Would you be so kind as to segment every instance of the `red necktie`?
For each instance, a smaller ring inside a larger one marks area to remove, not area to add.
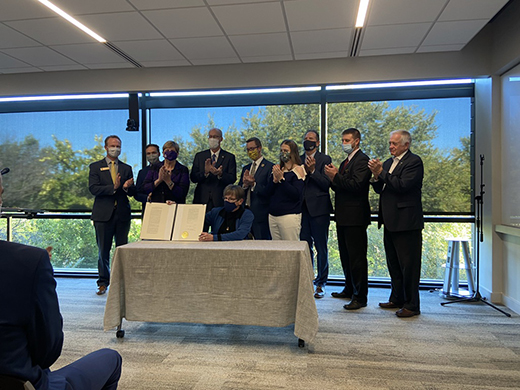
[[[340,174],[343,174],[344,173],[349,162],[349,161],[348,157],[343,163],[340,169]]]

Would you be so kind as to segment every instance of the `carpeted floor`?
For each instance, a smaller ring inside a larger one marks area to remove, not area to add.
[[[106,296],[95,295],[95,279],[59,278],[58,291],[64,322],[65,342],[62,356],[52,369],[56,369],[96,349],[107,347],[118,350],[123,358],[123,372],[119,388],[124,390],[173,389],[290,389],[426,389],[520,389],[520,316],[510,311],[512,319],[481,303],[465,303],[440,306],[442,301],[437,292],[421,291],[422,315],[408,319],[398,319],[392,310],[378,309],[378,302],[387,300],[389,290],[380,288],[370,290],[368,307],[350,313],[341,308],[347,301],[330,297],[331,291],[340,291],[340,287],[327,287],[326,297],[317,301],[320,325],[315,342],[299,349],[291,326],[283,328],[269,328],[249,326],[124,322],[125,338],[117,339],[114,331],[102,332],[103,315]]]

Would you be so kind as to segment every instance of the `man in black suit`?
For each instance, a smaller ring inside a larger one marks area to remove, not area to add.
[[[422,159],[410,151],[411,137],[410,132],[403,130],[390,132],[389,149],[393,157],[382,163],[377,159],[370,160],[369,167],[373,174],[372,185],[376,193],[380,194],[378,226],[384,225],[384,244],[388,268],[391,279],[392,289],[388,302],[383,302],[378,305],[383,308],[401,308],[395,313],[399,317],[410,317],[420,314],[419,288],[421,268],[423,215],[421,196],[424,169]]]
[[[97,282],[98,287],[97,294],[101,295],[105,293],[110,281],[110,274],[109,267],[111,246],[114,239],[116,246],[127,244],[131,220],[131,211],[128,197],[135,195],[136,189],[134,185],[132,167],[117,159],[121,152],[121,139],[115,135],[110,135],[105,140],[106,158],[90,164],[89,181],[89,190],[95,197],[91,218],[94,224],[99,253],[98,262],[98,268],[99,276]]]
[[[51,372],[49,367],[53,365],[61,353],[64,337],[62,329],[62,319],[55,289],[56,285],[48,252],[43,249],[0,240],[0,319],[0,375],[14,377],[31,383],[36,390],[45,389],[54,390],[69,389],[116,390],[121,373],[121,356],[114,350],[104,349],[96,351],[58,370]],[[3,192],[2,179],[0,175],[0,206]]]
[[[368,285],[367,236],[367,228],[370,223],[370,207],[368,197],[371,174],[367,164],[370,158],[359,149],[361,136],[359,131],[353,127],[342,132],[342,146],[348,157],[342,162],[339,169],[331,164],[325,167],[325,172],[332,180],[332,188],[335,192],[335,211],[338,245],[343,270],[345,277],[345,286],[342,292],[331,294],[337,298],[352,298],[350,302],[343,307],[347,310],[355,310],[367,306]]]
[[[156,163],[160,162],[159,158],[160,154],[160,149],[158,145],[154,144],[148,144],[145,148],[145,152],[146,158],[148,165],[141,169],[138,173],[136,184],[136,192],[134,198],[138,201],[142,203],[142,209],[143,215],[145,209],[149,194],[143,189],[144,181],[150,169],[150,167]]]
[[[266,189],[272,170],[274,164],[266,159],[262,156],[262,145],[260,139],[253,137],[246,141],[246,149],[249,156],[253,162],[243,167],[240,179],[239,184],[246,192],[246,204],[253,213],[254,217],[252,228],[252,233],[255,239],[260,240],[270,240],[271,236],[269,228],[268,217],[269,197],[266,193]]]
[[[307,241],[311,254],[311,258],[314,263],[313,245],[316,249],[317,267],[317,275],[314,281],[316,288],[314,298],[323,298],[325,293],[325,288],[328,278],[328,237],[330,221],[330,215],[333,210],[329,190],[331,183],[329,178],[324,172],[324,167],[332,162],[330,157],[318,151],[319,144],[319,135],[316,131],[312,130],[306,133],[304,139],[304,147],[305,153],[300,156],[304,164],[307,175],[305,180],[304,195],[302,207],[302,225],[300,233],[300,239]]]
[[[213,207],[224,206],[223,195],[223,190],[229,184],[234,184],[236,180],[236,161],[234,155],[222,149],[220,145],[223,139],[221,129],[213,128],[208,132],[209,145],[209,149],[199,152],[195,155],[190,177],[191,181],[197,184],[194,195],[193,204],[206,204],[206,211],[210,211]]]

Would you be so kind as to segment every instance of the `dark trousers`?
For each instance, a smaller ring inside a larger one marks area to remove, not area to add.
[[[94,224],[98,249],[98,270],[99,276],[97,282],[98,286],[103,285],[108,286],[110,282],[110,252],[114,238],[116,246],[124,245],[128,243],[128,236],[131,221],[121,221],[115,212],[114,212],[109,220],[105,222],[94,221]]]
[[[58,370],[54,371],[49,374],[49,389],[63,389],[63,382],[66,382],[66,390],[82,390],[86,389],[93,390],[116,390],[121,373],[122,358],[119,353],[114,350],[108,349],[102,349],[91,353],[76,361]]]
[[[384,231],[384,244],[388,268],[391,279],[391,294],[388,300],[409,310],[416,311],[420,310],[419,288],[421,268],[422,244],[422,230],[415,230],[395,232],[391,232],[385,228]]]
[[[254,216],[254,221],[251,230],[253,235],[256,240],[270,240],[272,239],[269,227],[268,212],[259,216],[256,213]],[[267,212],[267,205],[266,210]]]
[[[368,287],[368,272],[367,249],[368,240],[366,227],[360,226],[343,226],[337,225],[337,233],[338,245],[342,267],[345,277],[345,286],[343,291],[354,299],[362,303],[367,303]]]
[[[308,242],[311,255],[311,259],[314,265],[313,245],[316,249],[317,255],[317,276],[314,282],[315,286],[325,286],[328,279],[329,266],[328,263],[328,237],[330,221],[330,217],[328,214],[314,217],[311,217],[305,205],[302,209],[302,222],[300,234],[300,239]]]

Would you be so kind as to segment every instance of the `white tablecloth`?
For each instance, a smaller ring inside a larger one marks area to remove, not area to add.
[[[111,279],[104,317],[104,329],[109,330],[119,326],[124,318],[130,321],[169,322],[251,325],[283,327],[294,323],[294,335],[307,342],[312,342],[318,330],[318,316],[313,294],[313,271],[307,243],[298,241],[270,241],[249,240],[226,242],[195,242],[141,241],[118,247],[113,260]]]

